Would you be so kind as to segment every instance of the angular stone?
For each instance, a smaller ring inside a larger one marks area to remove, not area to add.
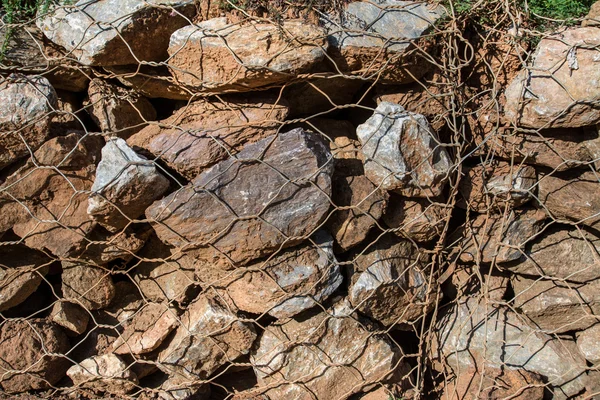
[[[115,354],[105,354],[92,357],[82,361],[78,364],[74,365],[67,370],[67,375],[71,378],[76,386],[113,394],[125,394],[131,391],[137,386],[138,380],[135,373],[128,369],[128,365]]]
[[[85,332],[90,318],[88,311],[87,311],[77,304],[63,301],[57,301],[53,307],[50,315],[50,319],[57,324],[68,330],[71,334],[80,335]]]
[[[295,129],[289,132],[266,138],[256,143],[248,145],[235,157],[222,162],[199,175],[191,184],[155,203],[147,209],[146,213],[160,239],[170,245],[195,247],[194,256],[227,269],[270,254],[279,249],[297,244],[307,237],[319,226],[330,207],[332,161],[330,152],[320,138],[301,129]]]
[[[506,276],[491,274],[488,271],[482,270],[476,265],[461,265],[453,271],[450,278],[442,287],[444,298],[449,300],[460,299],[467,297],[477,297],[486,299],[497,302],[502,301],[507,292],[510,279]]]
[[[92,265],[63,261],[62,283],[62,290],[64,298],[81,305],[87,309],[92,310],[100,309],[108,306],[115,295],[115,288],[109,271]]]
[[[120,230],[144,213],[145,209],[155,200],[161,197],[169,187],[169,180],[158,172],[155,164],[134,152],[123,139],[116,138],[108,141],[102,150],[102,159],[97,166],[95,180],[91,188],[92,194],[89,199],[87,213],[100,224],[110,231],[115,232]]]
[[[542,280],[533,280],[513,274],[511,281],[515,293],[514,306],[542,330],[552,334],[575,330],[584,330],[600,321],[600,279],[583,284],[569,283],[562,283],[558,281]]]
[[[330,235],[323,231],[319,231],[304,245],[283,251],[268,260],[249,265],[245,268],[238,268],[222,279],[214,282],[214,287],[221,296],[236,309],[257,314],[267,313],[278,319],[291,317],[324,301],[341,285],[343,278],[333,252],[333,241]]]
[[[181,317],[179,326],[172,338],[160,352],[158,356],[159,368],[169,374],[177,373],[191,379],[205,379],[222,366],[244,355],[248,355],[257,335],[253,326],[249,323],[243,321],[215,299],[202,294],[197,300],[192,303]]]
[[[447,217],[451,210],[440,203],[433,200],[415,198],[411,199],[402,197],[395,195],[391,195],[387,212],[383,215],[383,220],[388,227],[394,230],[395,234],[421,243],[430,242],[439,236],[445,226]]]
[[[487,371],[487,368],[522,371],[541,375],[547,383],[548,390],[552,391],[555,399],[564,399],[580,392],[588,382],[586,362],[578,352],[575,342],[564,338],[556,338],[532,329],[522,318],[507,307],[494,306],[484,299],[472,298],[456,304],[445,312],[436,325],[432,346],[432,357],[459,376],[472,367],[480,371]]]
[[[26,77],[20,74],[13,74],[0,80],[0,138],[0,169],[1,169],[36,150],[46,141],[50,133],[49,128],[52,117],[52,111],[58,107],[57,94],[46,78],[39,76]]]
[[[69,365],[68,359],[57,355],[66,353],[70,348],[68,339],[58,326],[41,319],[30,319],[26,320],[5,320],[0,328],[0,385],[6,393],[24,392],[32,390],[49,389],[63,377]]]
[[[20,304],[28,298],[38,287],[42,281],[43,277],[47,274],[51,260],[44,254],[28,248],[22,245],[2,245],[0,248],[0,312],[5,311]]]
[[[534,237],[541,229],[546,218],[544,211],[540,210],[524,209],[526,210],[512,210],[505,216],[492,216],[484,214],[479,215],[473,220],[468,222],[449,239],[450,244],[459,239],[461,249],[460,260],[467,263],[489,263],[493,262],[504,263],[518,260],[521,256],[526,243]]]
[[[594,364],[600,363],[600,324],[596,324],[583,331],[576,334],[576,341],[579,349],[585,358],[590,362]]]
[[[301,399],[313,397],[320,399],[346,399],[355,393],[361,391],[370,384],[383,382],[397,371],[406,370],[406,365],[399,360],[399,349],[393,346],[387,339],[368,330],[351,315],[352,307],[346,302],[340,302],[328,313],[320,313],[302,321],[292,319],[276,322],[266,328],[257,347],[251,355],[251,362],[258,379],[259,387],[263,387],[263,398],[276,399]]]
[[[600,73],[597,67],[598,50],[593,47],[600,43],[600,29],[593,27],[582,27],[569,29],[543,38],[532,56],[534,61],[531,67],[520,72],[505,91],[506,98],[505,115],[510,122],[522,127],[535,128],[571,128],[591,125],[600,122],[600,115],[595,104],[600,95],[596,82],[600,79]]]
[[[196,384],[192,378],[192,380],[177,376],[168,378],[161,386],[159,394],[158,395],[160,399],[167,400],[206,400],[210,399],[211,391],[211,385],[207,384]]]
[[[200,100],[193,102],[177,111],[173,116],[156,124],[151,125],[129,138],[127,142],[132,147],[142,149],[163,161],[190,181],[208,167],[240,151],[245,144],[255,142],[268,136],[275,134],[288,113],[288,108],[273,96],[244,97],[236,96],[218,100]]]
[[[155,303],[147,303],[134,315],[121,335],[112,345],[113,352],[117,354],[130,354],[137,355],[151,352],[159,347],[162,342],[166,339],[170,332],[174,330],[178,322],[178,312],[174,309],[170,308],[166,305]]]
[[[532,166],[514,165],[504,162],[491,162],[487,164],[482,164],[469,168],[463,168],[464,175],[459,184],[459,191],[462,197],[458,203],[459,207],[481,213],[497,211],[503,212],[507,206],[514,208],[519,207],[531,200],[536,191],[537,175],[535,170]]]
[[[144,247],[136,256],[135,268],[132,273],[134,279],[144,297],[153,302],[173,301],[184,302],[190,292],[192,292],[195,284],[195,261],[190,257],[184,256],[181,252],[171,248],[163,243],[153,234]]]
[[[399,239],[389,235],[380,238],[363,252],[355,256],[350,267],[350,285],[348,293],[348,298],[353,307],[364,314],[380,322],[384,325],[398,328],[402,324],[412,322],[424,317],[433,308],[435,297],[433,293],[437,288],[430,284],[430,276],[429,257],[407,240]]]
[[[594,172],[585,172],[583,173],[576,172],[563,175],[547,175],[540,177],[538,185],[538,198],[540,203],[549,213],[553,217],[559,221],[571,221],[590,226],[596,226],[600,220],[600,197],[596,195],[600,189],[600,177]]]
[[[600,239],[585,231],[572,228],[558,227],[546,231],[540,237],[535,239],[526,247],[525,252],[519,263],[503,265],[503,268],[517,274],[560,279],[581,283],[600,278]]]
[[[103,132],[120,137],[127,137],[145,127],[149,121],[156,120],[157,116],[156,111],[150,102],[144,97],[137,92],[120,87],[99,79],[92,79],[88,89],[88,97],[85,103],[86,109],[92,119],[101,130]]]
[[[591,7],[589,12],[586,16],[584,20],[581,25],[585,27],[586,26],[600,26],[600,2],[596,1]]]
[[[357,176],[344,176],[334,175],[333,182],[333,203],[335,207],[343,207],[334,212],[328,219],[326,226],[333,235],[338,246],[344,251],[350,249],[363,241],[371,230],[376,226],[386,208],[389,197],[388,193],[380,190],[363,175]]]
[[[143,247],[146,240],[152,231],[148,225],[136,225],[113,234],[109,232],[100,226],[96,226],[79,244],[78,247],[69,253],[72,258],[76,258],[82,261],[98,265],[104,265],[113,261],[118,260],[125,263],[129,261],[134,257],[135,253]]]
[[[244,25],[229,24],[226,18],[222,17],[187,26],[173,33],[168,50],[170,57],[168,63],[177,82],[207,92],[242,91],[250,91],[258,87],[283,83],[293,79],[299,74],[308,73],[324,59],[328,46],[325,32],[322,28],[296,20],[284,20],[280,25],[252,21]]]
[[[194,91],[185,87],[185,85],[174,83],[173,77],[166,66],[154,66],[133,64],[135,65],[131,65],[107,66],[103,68],[112,75],[109,76],[118,79],[120,83],[129,88],[133,89],[137,92],[148,98],[163,98],[175,100],[187,100],[193,97]]]
[[[117,1],[113,0],[103,0],[91,3],[86,0],[78,0],[76,4],[51,8],[48,13],[36,20],[36,24],[51,41],[63,47],[83,65],[121,65],[137,63],[141,61],[162,61],[168,58],[166,52],[170,36],[173,32],[189,23],[188,18],[192,17],[195,10],[194,2],[187,0],[152,0],[141,2],[134,0]]]
[[[329,42],[332,48],[332,56],[337,68],[366,78],[377,79],[386,83],[407,83],[419,78],[426,72],[430,63],[418,56],[416,50],[417,46],[427,53],[430,48],[427,42],[419,41],[445,13],[441,5],[434,7],[425,3],[395,0],[376,0],[351,2],[340,15],[322,15],[322,22],[329,32]]]
[[[392,103],[382,102],[377,107],[373,116],[357,128],[357,134],[362,144],[362,149],[365,159],[365,175],[380,188],[386,190],[392,190],[409,197],[424,197],[440,195],[444,187],[444,181],[447,177],[452,165],[445,148],[441,146],[436,134],[431,129],[426,119],[422,115],[406,112],[403,107]]]

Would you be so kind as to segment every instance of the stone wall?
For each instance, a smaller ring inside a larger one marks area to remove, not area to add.
[[[539,33],[514,4],[474,5],[478,20],[457,16],[448,4],[390,0],[302,3],[272,2],[267,8],[249,2],[174,0],[82,0],[52,4],[30,20],[1,28],[5,47],[0,67],[0,386],[1,398],[280,399],[554,399],[600,397],[600,141],[600,26],[597,4],[583,21]]]

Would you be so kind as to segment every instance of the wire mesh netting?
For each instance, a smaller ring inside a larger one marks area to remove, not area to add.
[[[279,399],[591,399],[600,397],[600,178],[598,174],[600,106],[600,5],[572,2],[511,0],[398,1],[127,0],[2,1],[0,111],[0,398]],[[573,14],[542,14],[551,8]]]

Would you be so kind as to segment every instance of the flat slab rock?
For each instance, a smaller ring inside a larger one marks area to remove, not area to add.
[[[253,325],[244,321],[215,298],[202,294],[194,301],[182,315],[178,326],[173,337],[162,347],[158,355],[159,368],[169,374],[178,374],[191,379],[205,379],[222,366],[244,355],[248,355],[257,335]]]
[[[560,333],[569,331],[586,329],[600,321],[600,280],[596,280],[585,283],[562,283],[558,281],[528,279],[514,274],[511,280],[515,294],[514,306],[518,309],[538,327],[545,332],[552,333]]]
[[[333,251],[333,241],[330,235],[324,231],[319,231],[304,244],[294,248],[283,250],[266,260],[251,264],[244,268],[238,268],[220,279],[204,285],[212,290],[216,290],[235,309],[257,314],[267,313],[278,319],[291,317],[324,301],[331,296],[342,283],[343,277]]]
[[[64,48],[83,65],[121,65],[137,63],[141,61],[162,61],[168,58],[167,51],[170,35],[178,29],[188,24],[195,10],[192,0],[150,0],[142,2],[135,0],[104,0],[92,2],[80,0],[73,4],[52,8],[43,17],[36,19],[36,24],[48,39]]]
[[[57,93],[46,78],[39,76],[26,76],[19,74],[12,74],[8,77],[0,79],[0,169],[22,158],[30,155],[30,150],[35,151],[48,139],[50,132],[49,128],[52,117],[52,111],[56,109],[58,105]]]
[[[282,122],[288,115],[288,107],[273,96],[260,95],[251,97],[233,96],[223,97],[219,100],[197,100],[176,111],[174,115],[156,124],[150,125],[128,139],[127,143],[135,149],[140,149],[163,161],[187,179],[192,180],[204,170],[240,151],[245,144],[252,143],[276,133]]]
[[[92,193],[88,201],[87,213],[100,224],[110,231],[116,232],[124,228],[135,219],[144,213],[145,209],[166,192],[170,184],[167,178],[161,174],[154,163],[134,152],[123,139],[115,138],[108,141],[102,149],[102,158],[97,167],[94,183],[91,188]]]
[[[470,367],[481,371],[488,368],[522,370],[542,376],[556,399],[565,399],[582,391],[589,382],[585,372],[587,368],[585,360],[578,351],[575,342],[564,338],[555,338],[528,327],[526,320],[506,307],[493,306],[485,300],[473,298],[454,305],[442,316],[436,326],[436,334],[433,340],[432,355],[457,375],[464,374]]]
[[[297,244],[310,235],[321,223],[330,207],[332,160],[329,150],[318,136],[298,128],[248,145],[236,156],[220,163],[199,175],[191,184],[155,203],[145,211],[160,240],[177,247],[194,247],[194,256],[229,270],[232,265],[242,265],[258,258],[271,254],[282,246],[287,247]]]
[[[70,350],[69,340],[58,326],[41,319],[30,319],[26,320],[5,320],[0,328],[0,385],[5,392],[10,393],[24,392],[33,390],[48,389],[63,377],[69,366],[69,360],[56,354],[65,354]]]
[[[532,57],[534,61],[530,67],[520,72],[507,88],[505,92],[506,98],[505,114],[509,121],[519,126],[531,128],[570,128],[593,125],[600,121],[595,103],[600,97],[600,91],[595,83],[600,79],[600,73],[597,67],[598,50],[594,46],[600,43],[600,29],[595,27],[577,27],[547,36],[542,39]]]
[[[398,327],[402,324],[414,321],[424,317],[432,308],[434,304],[431,299],[436,297],[429,295],[436,290],[434,286],[429,284],[430,267],[428,255],[421,253],[417,247],[408,240],[400,239],[388,234],[359,254],[355,256],[349,269],[350,283],[348,294],[348,300],[357,310],[387,326]]]
[[[105,354],[88,358],[69,368],[67,374],[72,380],[74,384],[80,387],[116,394],[125,394],[133,390],[136,386],[138,382],[137,376],[131,370],[125,362],[115,354]]]
[[[226,17],[207,20],[178,30],[171,37],[168,50],[170,57],[168,63],[175,78],[180,83],[207,92],[250,91],[258,87],[283,83],[293,79],[299,74],[309,72],[324,59],[328,46],[325,31],[320,27],[297,20],[283,20],[281,28],[277,25],[263,22],[251,22],[243,25],[229,24]]]
[[[355,393],[359,393],[370,384],[383,382],[396,371],[406,371],[406,365],[399,361],[399,349],[393,346],[386,338],[372,333],[351,315],[352,307],[346,302],[340,302],[331,310],[317,314],[301,322],[293,319],[276,322],[265,330],[258,345],[251,355],[251,361],[258,380],[258,388],[266,398],[315,398],[327,400],[346,399]]]
[[[361,142],[364,159],[365,176],[381,189],[393,191],[408,197],[424,197],[440,195],[445,185],[444,181],[447,177],[451,169],[451,161],[446,151],[424,116],[408,112],[401,106],[393,103],[383,102],[377,106],[373,115],[364,123],[358,126],[356,132]]]
[[[377,79],[387,83],[408,83],[420,77],[427,71],[428,63],[414,54],[416,44],[422,36],[428,33],[439,18],[445,15],[444,7],[398,0],[353,1],[339,14],[321,15],[321,21],[329,33],[328,39],[332,49],[333,60],[339,70],[352,72],[367,78]]]

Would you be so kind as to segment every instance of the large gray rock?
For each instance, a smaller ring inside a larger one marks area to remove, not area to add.
[[[327,41],[325,31],[320,27],[297,20],[284,20],[281,25],[253,21],[243,25],[229,24],[226,17],[208,20],[194,25],[187,26],[173,33],[168,48],[170,57],[168,62],[172,72],[178,82],[202,91],[214,92],[235,91],[249,91],[258,87],[284,83],[295,78],[299,74],[309,72],[324,59],[327,49]]]
[[[332,160],[330,152],[319,136],[298,128],[248,145],[236,156],[220,163],[199,175],[191,184],[155,203],[147,209],[146,214],[160,239],[172,245],[193,247],[194,256],[228,269],[233,265],[240,265],[275,252],[278,248],[293,246],[309,236],[321,223],[330,207]]]
[[[375,383],[382,383],[396,372],[401,376],[406,372],[406,365],[399,358],[399,349],[395,347],[385,338],[370,331],[352,315],[352,307],[345,301],[341,301],[333,309],[318,314],[302,321],[291,319],[277,322],[266,328],[257,347],[251,355],[251,361],[258,380],[258,385],[268,399],[301,399],[316,398],[326,400],[345,399]]]
[[[102,159],[97,167],[94,183],[91,188],[92,193],[89,198],[87,212],[93,219],[110,231],[115,232],[120,230],[126,226],[133,220],[143,214],[146,208],[169,188],[169,181],[157,169],[155,163],[135,153],[123,139],[115,138],[108,141],[102,150]]]
[[[429,256],[421,252],[411,241],[396,238],[388,234],[359,254],[354,257],[350,270],[350,285],[348,293],[348,298],[353,307],[364,314],[380,322],[384,325],[397,328],[404,324],[423,318],[432,308],[436,297],[434,293],[437,289],[436,285],[430,285],[430,277]]]
[[[192,180],[204,170],[238,152],[245,145],[275,134],[288,114],[288,107],[273,96],[263,95],[259,96],[224,96],[219,99],[204,99],[192,102],[176,111],[174,115],[156,124],[152,124],[126,140],[130,146],[141,149],[160,159],[187,179]]]
[[[405,111],[402,106],[382,101],[377,107],[372,117],[357,127],[357,134],[362,144],[362,149],[365,159],[364,163],[365,175],[376,185],[385,190],[392,190],[409,197],[424,197],[440,195],[452,166],[451,161],[444,147],[442,147],[436,134],[430,127],[424,116]]]
[[[576,336],[576,341],[579,349],[586,359],[594,364],[600,363],[600,324],[597,324],[581,332],[578,332]]]
[[[287,318],[320,304],[333,294],[343,281],[339,266],[333,252],[333,241],[330,235],[323,231],[319,231],[305,244],[291,249],[285,250],[266,260],[249,265],[245,268],[238,268],[221,279],[214,282],[205,282],[213,285],[217,291],[235,309],[258,314],[266,313],[278,319]]]
[[[177,374],[192,379],[205,379],[220,367],[244,355],[248,354],[257,336],[253,326],[249,323],[244,321],[215,299],[203,294],[189,306],[186,312],[181,316],[180,323],[174,335],[158,355],[159,367],[168,374]]]
[[[51,41],[63,47],[83,65],[116,65],[133,64],[142,61],[161,61],[167,59],[167,49],[170,36],[173,32],[189,23],[188,18],[192,17],[195,10],[194,1],[188,0],[104,0],[96,1],[80,0],[73,4],[51,8],[48,12],[36,20],[36,24]]]
[[[523,256],[517,264],[505,264],[503,268],[515,273],[532,276],[562,279],[574,282],[586,282],[600,277],[600,239],[586,231],[579,229],[562,227],[548,230],[530,243],[525,249]]]
[[[492,305],[484,299],[472,298],[456,304],[447,310],[437,323],[432,347],[433,357],[438,359],[444,366],[458,375],[473,367],[480,371],[486,368],[496,368],[520,370],[541,375],[548,381],[548,389],[552,391],[555,399],[563,399],[576,394],[583,390],[588,382],[585,359],[581,356],[574,341],[563,338],[556,338],[530,328],[524,319],[506,307]]]
[[[434,6],[424,3],[396,0],[353,1],[339,14],[323,15],[321,19],[329,34],[329,41],[334,62],[340,70],[389,83],[407,83],[419,78],[427,72],[429,63],[415,52],[417,46],[427,51],[429,43],[419,39],[430,31],[435,23],[445,14],[443,6]]]
[[[67,374],[76,386],[96,390],[113,394],[125,394],[131,391],[136,387],[138,380],[135,374],[123,360],[114,354],[105,354],[88,358],[69,368]]]
[[[596,280],[585,283],[562,283],[558,281],[529,279],[515,274],[511,280],[515,295],[514,306],[542,330],[549,333],[560,333],[575,330],[584,330],[600,321],[600,280]]]
[[[600,121],[596,103],[600,97],[600,91],[596,83],[600,78],[600,72],[597,67],[598,50],[593,46],[600,44],[600,29],[593,27],[581,27],[566,30],[543,38],[532,57],[533,63],[530,67],[520,72],[505,91],[506,99],[505,113],[508,120],[520,126],[532,128],[571,128],[592,125]]]
[[[39,76],[32,76],[28,77],[18,74],[13,74],[8,77],[0,79],[0,169],[26,156],[30,156],[30,151],[36,151],[47,139],[50,132],[49,128],[52,117],[52,111],[56,109],[58,105],[56,92],[46,78]]]

